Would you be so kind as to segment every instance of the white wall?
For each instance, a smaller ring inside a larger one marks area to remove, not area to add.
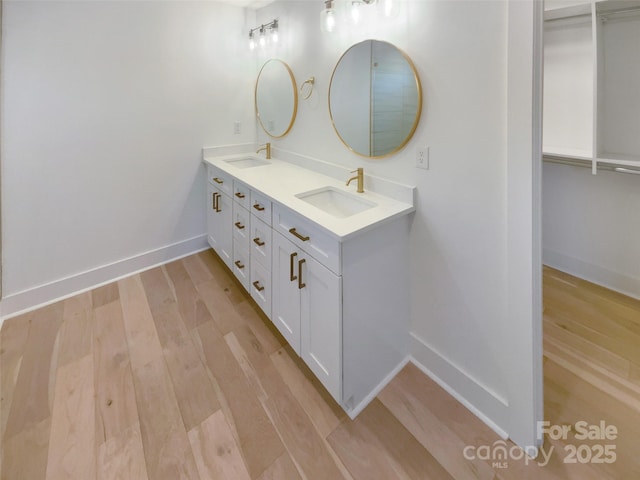
[[[255,124],[251,94],[254,77],[254,67],[244,54],[245,10],[218,2],[7,1],[3,3],[2,100],[3,315],[56,297],[205,246],[205,184],[200,161],[202,146],[247,142],[255,139]],[[243,134],[233,135],[233,120],[242,120]]]
[[[543,231],[544,263],[567,272],[638,298],[640,293],[640,216],[637,209],[640,204],[640,178],[636,175],[599,171],[597,175],[592,175],[590,169],[545,163],[543,170]]]
[[[531,297],[528,303],[508,306],[508,253],[525,250],[530,265],[516,275],[531,275],[531,200],[527,198],[518,221],[529,221],[528,237],[508,246],[507,191],[507,101],[508,3],[499,1],[416,1],[403,3],[399,17],[386,23],[370,21],[360,28],[345,29],[332,35],[319,32],[320,3],[278,2],[257,12],[259,22],[278,17],[285,40],[279,47],[257,54],[258,65],[273,55],[289,63],[299,84],[311,75],[317,79],[313,96],[301,102],[294,127],[286,138],[272,140],[275,147],[351,167],[363,166],[366,172],[418,187],[417,210],[411,226],[412,354],[419,362],[450,387],[468,405],[498,430],[515,431],[518,421],[534,425],[531,404],[533,397],[532,370],[533,353],[526,359],[528,371],[512,372],[523,365],[520,352],[505,347],[519,336],[531,345]],[[401,152],[383,160],[371,161],[347,151],[333,130],[326,102],[332,70],[342,53],[351,45],[368,37],[389,41],[407,52],[415,63],[424,88],[423,117],[413,139]],[[532,62],[531,42],[532,12],[522,14],[529,27],[510,32],[524,64]],[[430,171],[415,169],[415,150],[422,145],[430,146]],[[517,100],[523,113],[531,106],[531,71]],[[531,178],[531,139],[519,161]],[[531,118],[512,132],[526,140],[531,131]],[[531,293],[531,277],[524,283],[514,276],[510,281],[519,283]],[[514,202],[527,195],[527,189],[510,193]],[[508,318],[508,312],[523,318]],[[259,140],[269,139],[260,131]],[[531,2],[519,2],[531,9]],[[517,438],[524,444],[525,434]]]

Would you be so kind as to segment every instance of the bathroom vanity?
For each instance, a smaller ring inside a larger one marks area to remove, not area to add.
[[[356,193],[356,185],[346,186],[346,181],[279,159],[265,159],[253,154],[209,155],[204,153],[208,179],[208,242],[296,352],[305,362],[332,396],[353,419],[405,363],[408,355],[409,279],[409,214],[414,211],[412,187],[401,186],[409,193],[399,200],[365,189],[365,193]]]

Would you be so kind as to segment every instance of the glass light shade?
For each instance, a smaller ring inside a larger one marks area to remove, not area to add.
[[[321,30],[327,33],[331,33],[335,31],[337,22],[336,21],[336,17],[334,8],[326,8],[321,11]]]
[[[353,24],[357,25],[359,23],[360,17],[360,9],[361,5],[359,1],[353,1],[351,5],[351,12],[350,10],[351,17]]]

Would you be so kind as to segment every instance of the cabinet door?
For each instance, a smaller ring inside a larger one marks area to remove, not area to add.
[[[218,254],[229,268],[232,268],[232,232],[231,228],[232,216],[232,201],[227,195],[223,194],[215,187],[209,185],[208,192],[208,214],[207,218],[208,224],[208,241],[211,246]]]
[[[301,257],[299,251],[295,245],[277,232],[273,232],[272,271],[272,321],[297,354],[300,355],[300,295],[298,287],[298,261]]]
[[[336,400],[341,404],[341,386],[342,382],[341,367],[342,311],[341,278],[308,255],[304,255],[298,273],[300,277],[301,335],[301,356],[305,362]]]

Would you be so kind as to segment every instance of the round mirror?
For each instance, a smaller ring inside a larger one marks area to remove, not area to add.
[[[374,158],[385,157],[400,150],[409,140],[415,131],[420,118],[422,107],[422,89],[415,67],[407,55],[390,43],[374,40],[368,40],[352,46],[342,55],[333,72],[329,90],[329,109],[334,128],[344,144],[358,155]]]
[[[287,134],[293,125],[296,116],[298,100],[296,83],[292,72],[288,65],[280,60],[270,58],[262,67],[258,75],[255,90],[255,102],[256,114],[260,124],[267,134],[273,137],[282,137]]]

